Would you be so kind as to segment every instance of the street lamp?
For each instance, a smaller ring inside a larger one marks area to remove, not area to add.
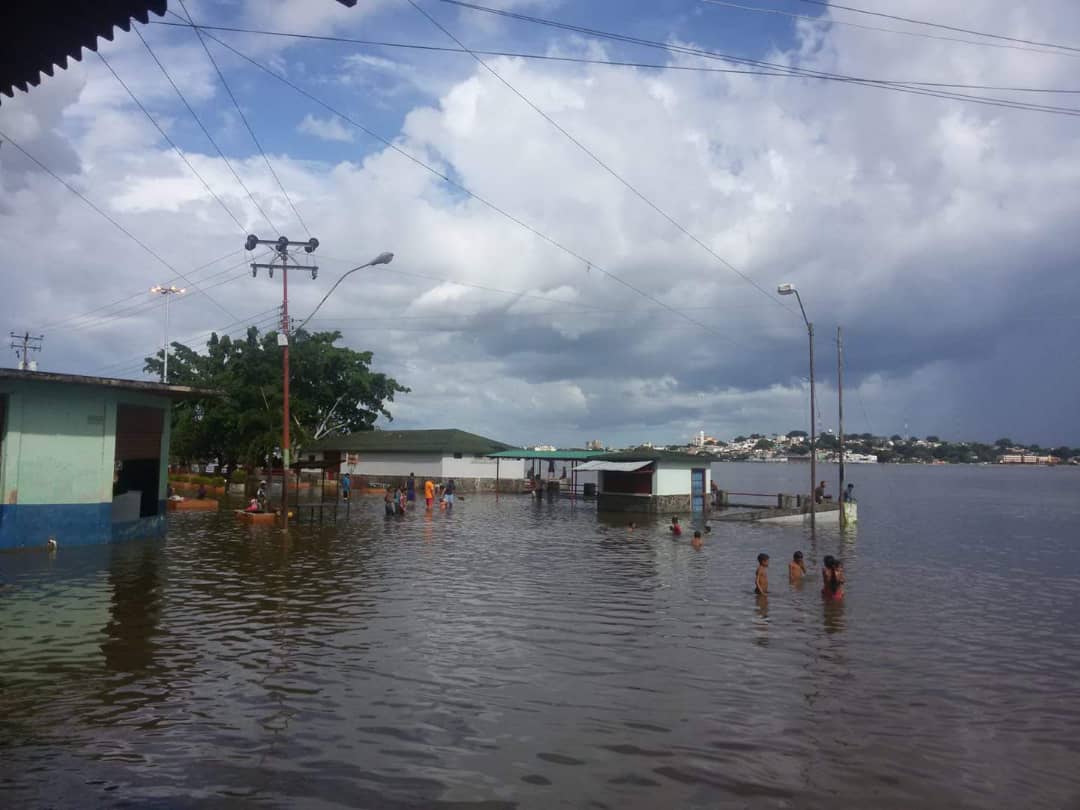
[[[809,340],[809,369],[810,391],[810,439],[811,465],[810,514],[812,531],[816,530],[816,506],[815,489],[817,484],[816,475],[815,418],[814,343],[814,330],[813,325],[807,318],[798,290],[790,282],[778,285],[777,291],[779,295],[785,296],[795,294],[807,329]]]
[[[163,296],[165,300],[165,315],[163,352],[164,358],[163,363],[162,380],[163,384],[168,382],[169,330],[169,303],[171,296],[181,294],[187,291],[183,288],[179,288],[173,285],[165,286],[161,285],[157,285],[149,289],[151,293]]]
[[[343,274],[334,284],[307,318],[299,325],[295,331],[298,332],[308,323],[338,286],[346,277],[359,270],[369,267],[382,264],[389,264],[393,259],[395,255],[391,252],[383,252],[368,262],[353,268]]]

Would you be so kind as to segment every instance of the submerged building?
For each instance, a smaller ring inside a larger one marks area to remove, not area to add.
[[[378,482],[395,483],[408,477],[410,473],[421,479],[432,478],[438,480],[453,478],[466,489],[492,489],[500,470],[498,461],[491,454],[510,449],[509,445],[483,436],[456,429],[432,429],[428,430],[371,430],[318,440],[304,447],[299,454],[299,463],[319,463],[353,476],[364,476]],[[523,476],[524,464],[519,460],[513,464],[502,463],[501,473],[519,478]]]
[[[166,524],[166,490],[171,404],[174,399],[204,397],[210,392],[186,387],[149,382],[7,369],[0,370],[0,549],[43,547],[53,538],[59,546],[98,543],[130,538],[164,535]]]
[[[642,447],[603,455],[576,467],[577,473],[596,472],[598,476],[598,511],[657,513],[700,512],[708,508],[707,496],[711,481],[711,457]]]

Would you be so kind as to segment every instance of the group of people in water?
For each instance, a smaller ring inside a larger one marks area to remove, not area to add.
[[[846,581],[843,562],[831,555],[826,555],[823,559],[822,576],[823,580],[822,595],[826,600],[839,600],[844,598],[844,585]],[[768,596],[768,573],[770,557],[767,553],[760,553],[757,558],[758,566],[755,575],[754,593],[759,596]],[[802,583],[807,574],[803,552],[797,549],[788,565],[789,584],[797,585]]]
[[[826,555],[823,559],[822,577],[823,581],[822,596],[827,600],[839,600],[844,598],[844,585],[846,581],[843,561],[831,555]],[[755,574],[754,593],[760,596],[768,596],[768,573],[770,557],[767,553],[760,553],[757,558],[758,566]],[[788,565],[788,578],[792,585],[802,584],[807,573],[803,552],[797,549]],[[678,516],[672,516],[669,530],[673,537],[679,537],[684,533]],[[690,544],[695,548],[701,548],[703,544],[703,530],[695,530]],[[704,527],[704,534],[711,533],[711,527],[707,522]],[[628,530],[632,531],[638,527],[632,522],[627,524]]]
[[[384,498],[384,510],[386,516],[404,515],[417,498],[416,479],[414,474],[410,473],[404,485],[391,488],[387,488]],[[435,506],[437,498],[438,509],[448,511],[452,509],[456,499],[456,485],[453,478],[449,478],[445,484],[428,479],[424,482],[423,489],[426,510],[432,510]]]

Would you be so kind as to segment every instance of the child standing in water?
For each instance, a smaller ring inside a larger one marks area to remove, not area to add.
[[[839,600],[844,598],[844,592],[843,587],[845,580],[842,561],[836,559],[829,554],[824,559],[822,596],[827,600]]]
[[[703,546],[703,540],[701,531],[695,530],[691,544],[694,549],[701,549]]]
[[[757,556],[758,566],[755,577],[755,595],[767,595],[768,591],[768,578],[769,554],[762,553]]]
[[[671,521],[670,530],[674,536],[680,536],[682,533],[682,529],[677,516],[673,516]]]
[[[793,556],[792,560],[789,564],[789,581],[793,584],[800,582],[806,573],[806,569],[803,552],[797,550]]]

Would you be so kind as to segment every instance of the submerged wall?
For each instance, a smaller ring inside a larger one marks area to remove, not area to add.
[[[158,535],[164,533],[164,506],[167,462],[169,400],[163,397],[85,385],[64,384],[48,381],[9,380],[0,385],[4,415],[0,431],[0,549],[42,547],[52,537],[61,545],[100,543],[132,536]],[[155,516],[140,517],[138,512],[118,521],[114,520],[113,484],[116,454],[117,405],[123,403],[163,409],[163,428],[156,452],[159,464],[156,500],[160,506]]]

